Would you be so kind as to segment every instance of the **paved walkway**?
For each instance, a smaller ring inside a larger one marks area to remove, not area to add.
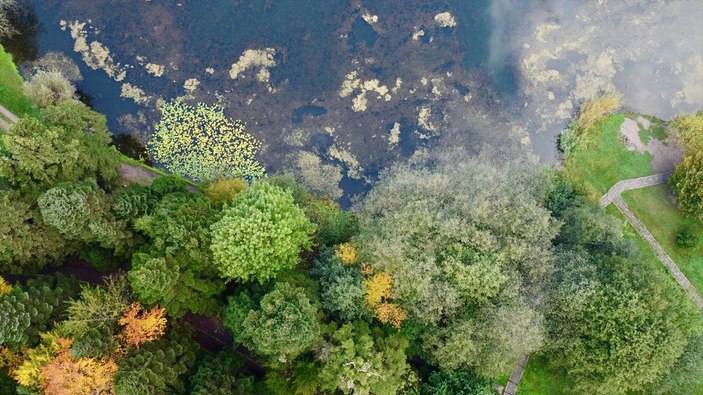
[[[672,173],[668,172],[650,176],[626,180],[616,183],[600,200],[601,207],[605,207],[612,203],[616,206],[640,235],[650,246],[664,266],[668,268],[672,275],[679,284],[689,295],[702,311],[703,309],[703,299],[691,283],[672,260],[653,236],[630,209],[620,196],[622,192],[628,190],[641,188],[665,183]]]
[[[0,128],[4,130],[8,130],[11,124],[15,123],[19,120],[18,117],[1,105],[0,106]]]
[[[502,395],[516,395],[519,383],[522,377],[530,355],[526,354],[518,363],[511,376],[506,386],[503,390]]]
[[[669,172],[665,173],[662,173],[650,176],[630,179],[618,182],[600,199],[600,207],[606,207],[615,200],[620,198],[621,193],[628,190],[636,189],[665,183],[673,172]]]

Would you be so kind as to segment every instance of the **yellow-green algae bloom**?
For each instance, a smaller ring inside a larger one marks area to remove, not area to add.
[[[262,144],[252,136],[244,131],[243,122],[225,117],[221,108],[217,106],[208,106],[202,103],[193,106],[177,101],[165,104],[161,110],[162,118],[148,146],[152,157],[170,171],[198,182],[207,182],[222,179],[241,178],[250,181],[262,177],[264,170],[255,157]]]

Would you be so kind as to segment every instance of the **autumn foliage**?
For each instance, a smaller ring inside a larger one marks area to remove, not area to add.
[[[385,298],[389,298],[393,280],[391,274],[380,272],[365,281],[366,291],[366,299],[368,304],[372,307],[378,306]]]
[[[391,325],[396,328],[400,328],[401,324],[407,317],[407,313],[401,307],[394,303],[381,303],[376,309],[376,316],[379,321],[383,323],[387,323]]]
[[[3,277],[0,276],[0,297],[10,293],[12,290],[12,286],[8,283],[6,281]]]
[[[40,379],[40,386],[43,393],[55,395],[79,395],[102,394],[114,394],[113,376],[117,370],[117,364],[111,360],[99,360],[92,358],[73,359],[69,350],[70,342],[64,342],[62,351],[49,363],[41,368]]]
[[[124,313],[123,317],[119,319],[118,323],[124,327],[120,337],[127,345],[139,348],[143,343],[157,339],[165,332],[167,320],[164,316],[165,310],[157,306],[149,311],[143,308],[139,302],[131,303],[129,310]]]
[[[338,246],[335,251],[335,255],[345,264],[350,265],[356,263],[357,257],[357,252],[355,248],[351,244],[347,243],[343,243]]]

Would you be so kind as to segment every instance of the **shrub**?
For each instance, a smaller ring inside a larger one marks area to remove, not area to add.
[[[605,93],[598,97],[587,101],[582,104],[579,113],[574,122],[574,128],[578,133],[582,133],[593,127],[596,122],[605,116],[619,109],[622,104],[622,97],[619,93],[611,92],[609,93]]]
[[[470,395],[491,395],[496,393],[491,382],[473,375],[467,372],[452,372],[438,371],[431,374],[426,382],[421,385],[420,392],[421,395],[453,395],[457,394]]]
[[[261,144],[244,130],[244,125],[239,121],[233,121],[225,117],[221,108],[200,104],[194,107],[177,101],[163,105],[161,110],[162,118],[149,144],[149,150],[153,158],[175,173],[196,181],[209,181],[225,178],[243,178],[249,180],[257,179],[263,175],[265,169],[256,161],[255,156]]]
[[[40,108],[45,108],[52,105],[57,105],[75,98],[76,92],[75,87],[62,74],[52,71],[45,71],[39,70],[25,85],[25,94]]]
[[[246,189],[248,185],[244,180],[238,179],[231,179],[227,180],[223,180],[215,182],[209,185],[205,190],[206,197],[216,204],[222,205],[230,203],[238,193]]]
[[[306,217],[304,213],[294,202],[290,193],[267,182],[257,182],[253,186],[237,195],[230,206],[224,212],[223,218],[212,226],[212,249],[217,267],[224,278],[245,281],[257,280],[263,282],[274,277],[280,270],[294,268],[300,261],[299,254],[304,249],[309,249],[311,245],[310,236],[316,228]]]
[[[698,243],[698,236],[692,228],[692,224],[688,221],[686,221],[682,229],[677,233],[676,238],[676,243],[679,247],[684,248],[688,248],[695,247]]]

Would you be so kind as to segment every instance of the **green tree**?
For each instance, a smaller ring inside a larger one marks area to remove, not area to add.
[[[689,154],[694,152],[703,151],[703,111],[696,114],[682,115],[677,116],[668,124],[669,130],[669,135]]]
[[[674,366],[670,374],[664,378],[654,386],[651,392],[655,394],[690,394],[695,393],[695,387],[700,388],[703,378],[703,336],[699,336],[691,341],[684,352]]]
[[[313,273],[318,279],[320,285],[322,306],[329,313],[343,321],[369,320],[374,314],[365,302],[366,290],[363,284],[364,280],[357,267],[343,264],[332,249],[325,249],[315,263]]]
[[[328,340],[328,348],[320,357],[321,366],[318,371],[318,378],[322,390],[333,393],[338,391],[347,394],[358,394],[391,395],[397,393],[406,386],[405,379],[409,373],[409,367],[406,361],[405,351],[408,345],[407,341],[395,335],[384,336],[378,331],[372,332],[366,323],[357,322],[352,324],[346,324],[335,331]]]
[[[691,153],[682,160],[684,161],[677,166],[675,172],[670,178],[669,183],[677,197],[679,207],[693,218],[703,221],[703,148],[702,150]]]
[[[198,363],[198,368],[195,374],[190,379],[192,389],[190,395],[248,395],[253,393],[254,378],[251,376],[243,375],[244,365],[242,361],[234,356],[231,351],[222,351],[215,354],[208,354],[203,360]]]
[[[221,108],[215,106],[209,107],[201,103],[195,107],[176,101],[164,105],[161,109],[161,120],[149,144],[149,150],[153,158],[175,173],[196,181],[213,181],[221,179],[242,178],[250,180],[263,176],[264,168],[254,159],[261,144],[244,130],[244,125],[239,121],[233,121],[225,117]]]
[[[525,191],[527,187],[519,177],[509,177],[484,164],[470,162],[439,165],[432,169],[395,168],[384,176],[379,185],[366,197],[358,243],[362,251],[362,261],[378,272],[392,275],[394,300],[409,313],[410,317],[422,323],[435,324],[446,318],[454,319],[462,307],[488,303],[509,293],[501,293],[503,289],[517,287],[517,294],[535,291],[542,283],[552,264],[551,242],[558,228],[548,211],[541,207],[538,199]],[[519,283],[510,278],[520,278]]]
[[[251,310],[242,324],[242,332],[237,335],[237,339],[258,354],[285,363],[291,361],[304,352],[308,351],[320,341],[321,329],[317,315],[318,309],[307,297],[304,289],[285,283],[279,283],[275,285],[274,289],[262,298],[259,305],[259,309]]]
[[[70,350],[72,357],[77,359],[85,357],[100,358],[109,358],[113,356],[120,345],[115,338],[112,330],[104,325],[87,330],[83,336],[76,339]]]
[[[596,258],[596,263],[590,263],[588,255],[567,253],[560,260],[560,270],[546,317],[548,323],[550,362],[556,366],[565,369],[574,381],[576,390],[597,394],[606,394],[641,391],[669,374],[688,346],[700,330],[700,318],[698,312],[686,299],[682,292],[644,264],[614,256]]]
[[[241,292],[229,297],[227,303],[222,312],[223,320],[224,325],[228,328],[237,336],[242,333],[244,323],[250,311],[256,309],[259,300],[253,298],[248,290],[244,290]]]
[[[89,332],[94,329],[102,330],[104,328],[111,334],[115,333],[118,328],[117,321],[129,307],[131,300],[128,284],[124,276],[109,276],[104,279],[104,284],[99,286],[83,286],[80,293],[80,297],[67,303],[66,312],[66,317],[58,327],[62,336],[78,339],[89,337]]]
[[[149,249],[154,256],[184,256],[179,261],[188,261],[187,268],[210,275],[216,275],[217,271],[213,264],[212,252],[210,248],[210,241],[212,237],[211,226],[221,218],[220,211],[211,204],[208,200],[191,193],[170,193],[157,203],[151,213],[141,217],[135,221],[135,227],[150,238],[150,243]]]
[[[66,242],[58,232],[45,224],[39,211],[31,205],[21,200],[18,194],[10,191],[0,190],[0,243],[0,272],[11,273],[34,273],[51,263],[59,263],[75,249],[75,243]]]
[[[132,395],[139,394],[162,395],[185,394],[186,390],[184,378],[195,363],[195,353],[197,347],[190,338],[191,334],[183,332],[172,332],[158,340],[146,344],[138,351],[134,351],[119,363],[119,369],[115,375],[115,395]]]
[[[165,308],[168,314],[174,317],[180,317],[189,311],[201,314],[211,314],[217,309],[217,303],[214,297],[224,290],[224,284],[218,279],[200,277],[197,271],[188,269],[188,263],[170,256],[162,258],[155,257],[145,254],[139,253],[134,255],[132,269],[128,274],[129,281],[137,297],[148,306],[157,304]]]
[[[105,188],[109,190],[119,185],[120,178],[118,153],[114,150],[107,147],[111,137],[105,126],[105,118],[77,101],[69,101],[57,106],[50,106],[41,111],[42,122],[37,119],[28,117],[22,119],[0,137],[0,158],[0,177],[16,188],[32,192],[45,190],[60,182],[82,180],[88,178],[94,178]]]
[[[291,193],[295,201],[303,210],[312,223],[317,226],[317,231],[314,235],[314,241],[316,245],[325,246],[330,246],[347,242],[354,235],[358,232],[358,219],[354,213],[342,210],[340,206],[335,202],[327,197],[318,197],[309,192],[291,176],[287,175],[276,175],[268,178],[269,182],[286,190]]]
[[[216,264],[223,278],[230,280],[235,279],[243,282],[254,280],[263,282],[274,277],[279,271],[295,267],[300,261],[299,254],[304,249],[309,249],[311,244],[310,237],[315,229],[303,212],[294,202],[290,193],[262,180],[236,196],[231,205],[225,209],[223,217],[220,221],[212,225],[212,249]]]
[[[57,230],[66,238],[70,240],[79,240],[86,243],[97,243],[106,248],[113,248],[123,246],[132,235],[126,228],[126,222],[116,220],[110,210],[109,198],[93,179],[77,182],[67,182],[59,184],[49,190],[39,197],[38,204],[44,221]]]
[[[537,349],[542,345],[541,316],[529,307],[518,303],[505,306],[487,306],[477,312],[478,319],[473,317],[463,317],[446,326],[427,330],[423,336],[423,346],[427,352],[430,360],[446,371],[457,371],[470,367],[483,377],[496,377],[505,372],[510,371],[525,354]]]
[[[593,254],[599,254],[607,256],[614,254],[621,256],[629,256],[635,252],[634,247],[623,235],[621,224],[613,217],[609,215],[602,209],[591,204],[584,197],[577,197],[572,204],[563,210],[561,217],[563,224],[556,240],[556,244],[562,244],[571,248],[584,249]]]
[[[191,193],[175,192],[167,195],[155,206],[151,213],[134,221],[136,227],[150,238],[150,244],[142,249],[150,253],[135,253],[132,262],[132,269],[129,274],[130,282],[134,291],[142,301],[148,304],[161,304],[171,316],[180,317],[188,311],[204,314],[213,313],[217,306],[214,296],[224,290],[224,285],[214,264],[210,247],[211,225],[220,218],[220,212],[206,199],[198,197]]]

